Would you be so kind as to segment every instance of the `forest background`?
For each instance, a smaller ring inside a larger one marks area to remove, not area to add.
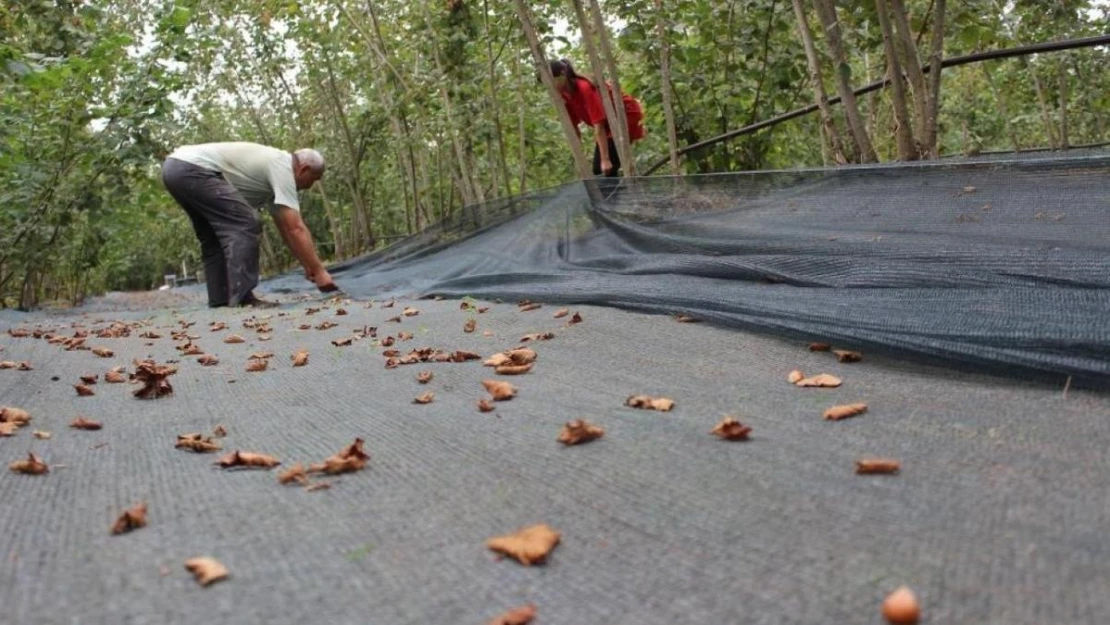
[[[0,7],[0,305],[27,308],[46,302],[79,302],[91,293],[156,288],[166,274],[199,269],[199,249],[186,216],[161,187],[160,162],[177,145],[213,141],[252,140],[284,149],[315,146],[329,161],[327,177],[303,198],[303,214],[325,258],[333,262],[367,253],[457,214],[461,207],[564,183],[581,176],[548,90],[536,80],[536,53],[572,59],[583,73],[603,75],[643,102],[648,137],[634,146],[638,169],[666,160],[658,175],[686,175],[968,155],[997,150],[1057,149],[1106,141],[1110,97],[1110,50],[1098,47],[1004,59],[930,72],[942,57],[1110,33],[1110,4],[1103,0],[568,0],[537,2],[516,0],[9,0]],[[679,148],[817,102],[820,112],[678,156]],[[282,271],[294,262],[267,218],[261,259],[265,272]],[[901,76],[889,88],[828,105],[831,99],[885,76]]]

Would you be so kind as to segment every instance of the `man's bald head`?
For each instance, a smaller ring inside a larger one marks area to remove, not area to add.
[[[293,170],[298,190],[307,190],[318,180],[322,177],[325,171],[325,163],[321,154],[316,150],[309,148],[303,148],[293,152]]]

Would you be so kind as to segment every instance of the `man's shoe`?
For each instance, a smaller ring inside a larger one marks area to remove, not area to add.
[[[240,307],[269,308],[275,308],[281,305],[277,302],[259,298],[252,293],[240,303]]]

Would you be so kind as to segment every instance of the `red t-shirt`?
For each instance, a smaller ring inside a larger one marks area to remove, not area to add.
[[[605,110],[599,91],[590,81],[579,77],[575,83],[577,88],[571,92],[561,92],[562,96],[572,123],[577,130],[579,124],[584,123],[591,126],[607,121]],[[635,141],[644,137],[644,130],[642,124],[643,114],[639,102],[627,94],[623,94],[624,105],[629,127],[629,136],[631,141]],[[611,135],[607,126],[607,135]]]

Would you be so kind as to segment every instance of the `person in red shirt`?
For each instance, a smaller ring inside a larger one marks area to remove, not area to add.
[[[621,162],[609,126],[605,110],[598,87],[590,80],[577,74],[569,60],[563,59],[550,62],[550,68],[557,88],[562,96],[572,123],[581,138],[578,124],[585,123],[595,129],[595,147],[593,163],[593,174],[613,177],[620,176]],[[639,102],[625,93],[623,105],[626,113],[630,141],[634,142],[644,137],[644,130],[642,125],[643,113]]]

